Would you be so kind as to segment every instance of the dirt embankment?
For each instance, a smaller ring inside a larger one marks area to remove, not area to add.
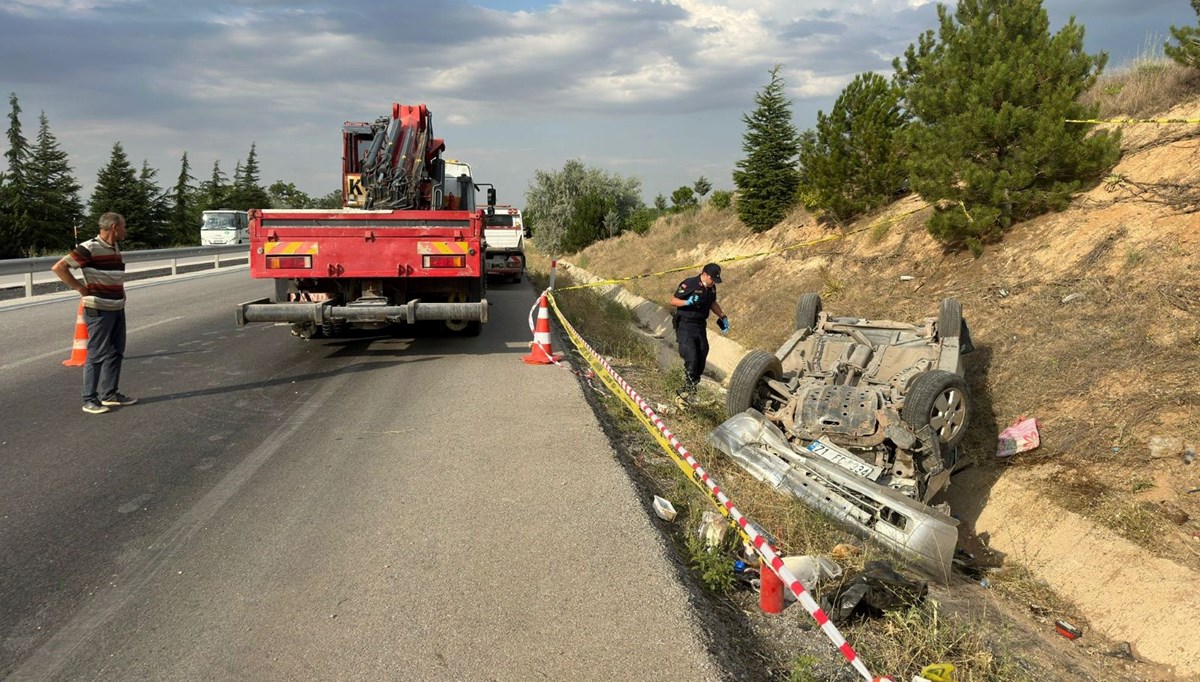
[[[819,291],[827,310],[864,317],[909,320],[935,315],[941,298],[960,299],[978,351],[968,357],[967,374],[976,406],[965,448],[974,466],[953,479],[951,503],[967,528],[979,534],[1007,562],[1021,563],[1080,607],[1089,628],[1133,645],[1135,654],[1172,666],[1184,676],[1200,675],[1200,643],[1193,624],[1200,605],[1200,494],[1200,463],[1185,463],[1184,446],[1200,447],[1200,125],[1127,125],[1123,130],[1124,157],[1107,180],[1076,197],[1069,209],[1020,224],[980,257],[942,251],[922,227],[929,209],[911,196],[845,229],[852,237],[781,254],[728,262],[720,290],[722,305],[733,321],[732,338],[748,348],[774,349],[788,335],[800,293]],[[752,235],[728,213],[705,209],[694,216],[672,216],[643,236],[629,235],[595,245],[574,260],[603,276],[633,275],[782,248],[834,233],[801,211],[768,233]],[[1039,419],[1042,447],[1001,461],[994,456],[998,432],[1023,415]],[[630,281],[628,289],[653,301],[666,302],[680,274]],[[1163,113],[1168,118],[1200,119],[1200,101]]]

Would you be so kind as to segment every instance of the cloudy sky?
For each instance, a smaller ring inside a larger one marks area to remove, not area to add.
[[[734,164],[742,157],[743,118],[775,63],[782,64],[797,129],[808,129],[857,73],[874,70],[891,75],[891,60],[936,23],[936,2],[916,0],[297,0],[291,2],[191,0],[0,0],[0,89],[6,114],[8,92],[18,94],[25,137],[33,141],[42,110],[85,189],[85,200],[117,140],[137,167],[148,160],[164,187],[174,183],[185,150],[197,177],[206,178],[216,160],[228,175],[256,142],[264,185],[282,179],[315,196],[340,187],[340,126],[347,120],[369,121],[388,112],[392,101],[427,104],[434,115],[434,133],[447,141],[447,157],[471,162],[477,181],[494,183],[503,203],[521,204],[534,170],[557,170],[571,157],[624,176],[640,177],[647,202],[705,175],[717,189],[731,189]],[[1198,19],[1187,0],[1044,0],[1055,32],[1072,16],[1086,27],[1086,50],[1109,52],[1110,69],[1161,47],[1170,25],[1194,25]]]

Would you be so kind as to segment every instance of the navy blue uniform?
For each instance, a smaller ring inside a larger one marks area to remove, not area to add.
[[[679,307],[676,312],[678,325],[676,331],[679,352],[684,361],[686,375],[689,382],[694,385],[698,385],[705,366],[709,348],[707,339],[706,322],[713,304],[717,299],[716,285],[710,288],[704,287],[698,275],[681,281],[673,294],[676,299],[687,300],[694,294],[699,294],[698,303]]]

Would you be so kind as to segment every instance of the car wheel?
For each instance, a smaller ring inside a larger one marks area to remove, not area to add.
[[[938,321],[938,334],[939,338],[956,338],[960,336],[962,327],[962,307],[960,302],[953,298],[943,299],[940,307]]]
[[[741,359],[731,376],[727,393],[726,406],[728,416],[734,416],[752,407],[762,411],[770,392],[763,380],[767,378],[778,379],[782,376],[781,361],[773,354],[760,350],[753,350]]]
[[[795,330],[815,328],[818,315],[822,310],[822,303],[819,294],[813,293],[804,293],[800,298],[797,305],[796,311]]]
[[[929,425],[937,435],[944,459],[949,462],[953,451],[962,441],[965,436],[972,406],[964,377],[942,370],[933,370],[917,376],[906,394],[901,416],[904,421],[917,430]]]

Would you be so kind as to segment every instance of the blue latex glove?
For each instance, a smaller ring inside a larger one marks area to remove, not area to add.
[[[694,305],[700,302],[700,295],[697,293],[693,293],[686,301],[686,305]]]
[[[717,319],[717,324],[720,329],[722,334],[726,334],[730,328],[730,324],[728,316],[723,316]]]

